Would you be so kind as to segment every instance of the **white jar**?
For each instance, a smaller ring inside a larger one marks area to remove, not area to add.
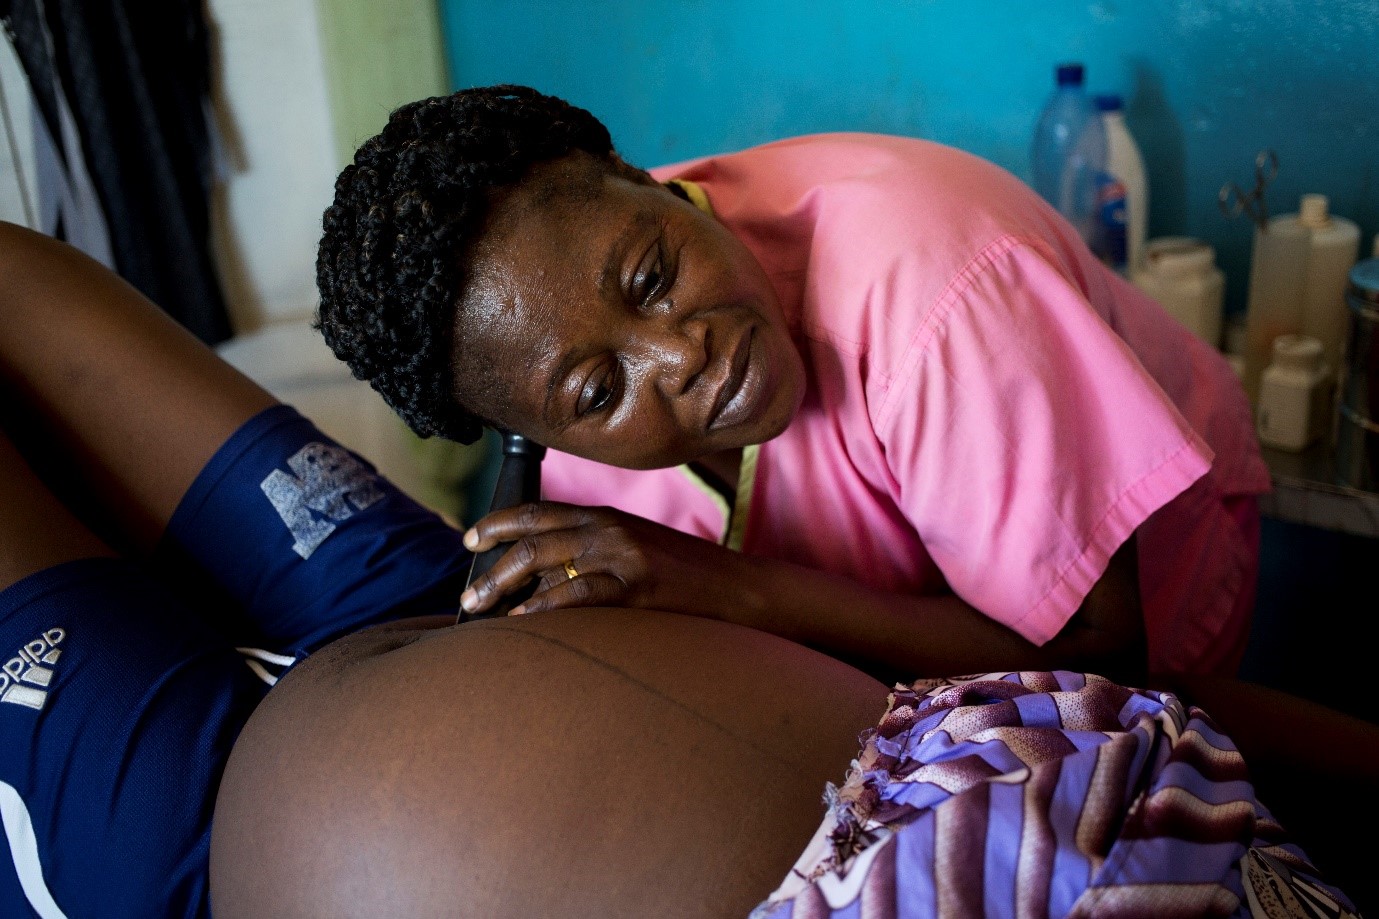
[[[1214,263],[1214,249],[1208,244],[1195,238],[1175,236],[1157,238],[1146,243],[1141,265],[1132,273],[1131,280],[1192,332],[1216,349],[1221,347],[1224,283],[1224,274]]]
[[[1257,433],[1262,444],[1292,451],[1302,451],[1320,436],[1328,424],[1331,402],[1330,370],[1323,360],[1324,348],[1320,340],[1312,336],[1284,333],[1273,340],[1273,361],[1262,374],[1256,412]]]

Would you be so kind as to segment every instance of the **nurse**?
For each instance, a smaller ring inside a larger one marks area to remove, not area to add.
[[[420,433],[472,441],[483,423],[518,432],[546,446],[544,502],[490,515],[465,535],[471,550],[513,540],[514,549],[462,597],[475,613],[536,577],[540,588],[518,613],[592,605],[655,608],[749,625],[836,655],[886,680],[917,674],[1071,667],[1132,678],[1143,671],[1234,673],[1248,636],[1258,552],[1257,494],[1269,488],[1242,389],[1226,361],[1093,257],[1069,226],[1016,178],[977,157],[927,141],[856,133],[803,137],[644,172],[620,159],[604,126],[588,112],[522,86],[471,89],[401,107],[340,175],[319,252],[320,328],[333,349]]]

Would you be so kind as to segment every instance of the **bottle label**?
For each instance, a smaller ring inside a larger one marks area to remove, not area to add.
[[[1097,187],[1096,223],[1092,248],[1095,255],[1111,267],[1122,271],[1126,269],[1128,257],[1127,220],[1127,190],[1125,184],[1112,174],[1099,173]]]

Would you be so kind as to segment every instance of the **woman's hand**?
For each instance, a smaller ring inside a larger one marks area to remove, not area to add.
[[[592,508],[554,502],[536,502],[501,510],[483,518],[465,534],[465,545],[473,552],[483,552],[500,543],[514,543],[486,574],[476,579],[462,595],[461,604],[467,612],[478,613],[534,578],[540,579],[535,593],[512,614],[567,608],[597,606],[641,607],[717,617],[734,594],[722,581],[733,552],[707,540],[694,537],[634,515],[605,507]]]
[[[745,555],[618,510],[540,501],[489,514],[465,534],[465,545],[476,553],[510,541],[513,546],[462,594],[462,607],[473,614],[537,577],[537,592],[512,613],[601,605],[650,608],[728,621],[772,633],[843,659],[887,682],[923,675],[1012,670],[1080,669],[1113,676],[1132,659],[1143,669],[1142,618],[1139,612],[1134,540],[1121,547],[1077,614],[1056,637],[1039,647],[952,595],[914,596],[868,587],[844,577],[776,559]],[[571,578],[564,565],[569,562],[577,574]]]

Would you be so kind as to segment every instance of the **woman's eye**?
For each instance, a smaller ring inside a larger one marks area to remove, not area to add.
[[[612,386],[613,381],[611,374],[593,378],[587,383],[576,412],[581,416],[600,411],[607,407],[611,403],[614,393]]]
[[[660,249],[658,244],[648,265],[638,273],[636,288],[636,296],[640,302],[645,303],[653,298],[660,290],[664,281],[664,272]]]
[[[602,409],[611,400],[612,394],[611,388],[600,383],[596,388],[588,410],[595,411]]]

